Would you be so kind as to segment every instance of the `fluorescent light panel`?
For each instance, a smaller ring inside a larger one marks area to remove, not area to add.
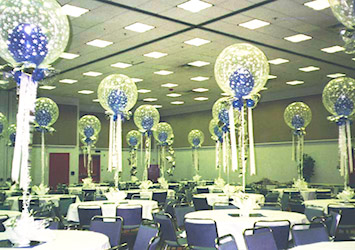
[[[152,105],[153,107],[158,108],[162,108],[162,105]]]
[[[58,57],[65,59],[69,59],[69,60],[79,57],[80,55],[72,53],[64,52]]]
[[[291,42],[296,43],[312,39],[312,37],[307,35],[302,34],[298,34],[296,35],[291,36],[287,37],[284,37],[284,39]]]
[[[272,75],[268,75],[268,79],[276,79],[277,77],[278,76]]]
[[[138,82],[142,82],[143,80],[144,79],[136,78],[131,78],[132,81],[136,83]]]
[[[347,75],[343,73],[335,73],[333,74],[329,74],[326,76],[330,78],[334,78],[343,77]]]
[[[209,99],[206,97],[197,97],[195,98],[194,99],[194,100],[199,101],[205,101]]]
[[[164,83],[166,84],[162,84],[161,87],[171,88],[179,86],[177,85],[179,84],[171,83]]]
[[[252,30],[260,28],[271,24],[268,22],[263,21],[258,19],[253,19],[253,20],[243,23],[239,24],[239,26],[243,26],[241,27],[247,28]]]
[[[307,66],[309,67],[305,67],[299,68],[300,71],[307,72],[317,71],[321,69],[319,67],[311,66]]]
[[[113,42],[103,40],[99,39],[94,39],[96,40],[93,40],[89,42],[85,43],[88,45],[96,47],[103,48],[113,44]]]
[[[78,17],[88,12],[90,10],[83,8],[67,4],[63,6],[62,7],[61,9],[64,14],[67,15],[74,17]]]
[[[88,95],[94,93],[94,91],[90,90],[82,90],[78,91],[79,94],[83,94]]]
[[[102,74],[103,73],[90,71],[88,72],[83,73],[83,75],[87,76],[96,77],[102,75]]]
[[[206,92],[210,90],[206,88],[195,88],[193,89],[192,90],[192,91],[202,93],[202,92]]]
[[[138,93],[142,93],[143,94],[152,92],[150,91],[152,90],[145,89],[141,89],[137,90]]]
[[[142,33],[155,28],[154,26],[149,25],[142,23],[137,22],[135,23],[125,27],[126,30],[130,30],[135,32]]]
[[[190,78],[190,80],[197,81],[205,81],[209,79],[209,77],[198,76],[196,77]]]
[[[289,60],[281,58],[277,58],[275,59],[267,61],[271,64],[277,65],[289,62]]]
[[[168,75],[174,73],[171,71],[163,70],[159,70],[161,71],[154,72],[154,74],[163,75]]]
[[[203,1],[197,0],[192,0],[185,2],[176,6],[179,8],[183,8],[182,9],[195,13],[196,13],[200,11],[213,6],[212,4]]]
[[[61,80],[58,81],[62,83],[72,84],[78,82],[77,80],[71,79],[63,79]]]
[[[127,68],[132,66],[132,64],[120,62],[118,62],[114,64],[109,65],[112,67],[121,68]]]
[[[308,7],[318,11],[321,10],[325,9],[330,7],[328,0],[316,0],[312,1],[304,3],[304,5]]]
[[[38,88],[48,90],[52,90],[56,88],[56,86],[52,86],[44,85],[46,86],[41,86]]]
[[[195,46],[200,46],[211,42],[211,41],[199,38],[193,38],[195,39],[191,39],[183,42],[186,44],[187,44]]]
[[[171,103],[171,104],[176,105],[180,105],[184,104],[184,101],[174,101],[172,102]]]
[[[196,61],[188,63],[188,65],[194,66],[196,67],[200,67],[205,66],[210,64],[209,62],[201,61]]]
[[[144,54],[144,56],[153,58],[157,59],[168,55],[167,53],[157,52],[149,52],[151,53]]]
[[[286,84],[291,85],[299,85],[304,83],[304,81],[294,80],[295,81],[290,81],[286,82]]]
[[[143,101],[148,102],[153,102],[159,100],[156,98],[146,98],[144,99],[143,100]]]
[[[99,100],[100,99],[93,99],[92,102],[97,102],[98,104]]]
[[[176,98],[174,97],[180,97],[181,95],[182,94],[174,93],[170,93],[165,96]]]
[[[343,51],[346,49],[340,46],[336,45],[337,46],[333,46],[326,48],[321,49],[321,51],[328,53],[334,53],[338,52]]]
[[[231,96],[229,94],[224,92],[225,93],[221,93],[222,96]]]

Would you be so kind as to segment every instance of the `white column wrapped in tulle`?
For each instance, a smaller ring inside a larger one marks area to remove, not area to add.
[[[216,142],[216,150],[215,148],[216,158],[215,156],[216,160],[216,169],[218,169],[219,174],[219,178],[221,178],[222,168],[221,159],[220,155],[222,151],[223,143],[220,142],[219,139]]]
[[[88,153],[87,151],[87,166],[86,164],[87,170],[87,174],[89,178],[91,178],[92,168],[92,159],[91,150],[91,146],[92,145],[88,144],[87,149]]]
[[[232,155],[231,159],[232,165],[231,167],[232,171],[238,171],[239,166],[238,162],[237,147],[236,137],[235,124],[235,120],[236,118],[234,116],[233,106],[232,104],[229,110],[230,129],[230,133],[231,151],[231,155]]]
[[[246,155],[245,130],[245,120],[244,107],[242,107],[241,112],[241,127],[240,134],[241,150],[241,154],[242,172],[242,182],[243,192],[245,192],[246,180],[246,160],[247,162]]]
[[[148,179],[148,170],[150,166],[151,154],[151,137],[147,132],[145,136],[145,155],[145,162],[144,166],[143,173],[142,181],[147,181]]]
[[[163,144],[161,147],[161,160],[160,173],[160,177],[164,178],[166,169],[166,165],[165,152],[165,147]]]
[[[254,142],[253,127],[253,123],[252,108],[248,108],[248,126],[249,144],[249,159],[250,171],[250,175],[256,175],[256,170],[255,155]]]
[[[114,118],[111,114],[110,121],[110,128],[109,149],[109,162],[108,171],[112,172],[112,170],[115,170],[114,177],[115,187],[118,188],[119,178],[119,174],[122,170],[122,121],[121,116],[119,113],[116,120],[114,120]]]
[[[348,177],[349,179],[349,169],[351,173],[352,171],[353,173],[352,151],[351,141],[350,122],[348,119],[344,124],[339,125],[339,146],[340,168],[340,173],[344,178],[344,187],[347,187]]]
[[[45,134],[43,130],[41,133],[41,184],[44,185],[45,169]]]
[[[196,147],[194,147],[192,151],[192,156],[195,172],[196,177],[199,173],[199,166],[198,151]]]

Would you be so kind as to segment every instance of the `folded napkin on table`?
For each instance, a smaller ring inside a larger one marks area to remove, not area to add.
[[[82,188],[83,186],[83,189],[95,189],[95,182],[94,184],[92,178],[88,177],[84,179],[82,179],[83,184]]]
[[[153,186],[153,185],[152,181],[148,180],[146,181],[142,181],[140,185],[140,189],[146,190]]]
[[[159,179],[158,177],[158,183],[160,183],[161,188],[164,189],[168,189],[169,186],[168,183],[164,177],[160,177]]]
[[[110,188],[108,192],[104,193],[105,197],[109,200],[124,200],[126,198],[127,194],[123,191],[119,191],[119,190],[114,188]]]
[[[36,186],[36,185],[32,187],[32,191],[37,195],[44,195],[48,193],[49,189],[48,187],[42,184],[38,185],[40,186]]]
[[[308,184],[305,180],[301,179],[297,179],[296,181],[294,178],[294,182],[292,186],[292,187],[296,188],[300,190],[303,190],[308,188]]]
[[[342,192],[337,195],[337,198],[343,201],[348,202],[354,197],[354,190],[349,187],[346,187]]]
[[[225,185],[225,183],[224,179],[220,178],[218,178],[214,180],[214,183],[216,187],[223,189]]]
[[[260,208],[260,207],[254,198],[247,195],[243,193],[239,193],[238,195],[234,197],[233,205],[237,206],[239,208],[241,216],[249,216],[250,212],[254,209],[256,209]]]

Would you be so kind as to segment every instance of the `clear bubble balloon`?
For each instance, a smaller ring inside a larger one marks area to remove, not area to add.
[[[132,130],[128,132],[126,136],[126,140],[128,145],[132,147],[138,147],[140,145],[141,141],[141,133],[139,131],[135,130]]]
[[[312,117],[312,113],[311,110],[308,105],[307,105],[302,102],[294,102],[287,106],[284,112],[284,119],[286,123],[290,128],[295,129],[299,129],[307,127],[311,121]]]
[[[35,104],[35,125],[39,127],[48,127],[55,123],[57,121],[59,114],[59,112],[57,104],[52,100],[48,98],[42,98],[37,98]]]
[[[91,138],[97,136],[99,133],[101,129],[101,123],[99,119],[96,116],[92,115],[85,115],[79,119],[78,128],[79,126],[79,133],[87,140],[91,140]]]
[[[338,20],[340,22],[345,26],[350,29],[354,29],[355,25],[355,4],[354,0],[329,0],[329,3],[331,8],[334,15]]]
[[[269,66],[268,61],[264,53],[256,47],[252,45],[244,43],[240,43],[229,46],[222,51],[217,58],[214,69],[215,78],[220,88],[226,93],[237,98],[242,98],[242,97],[258,93],[263,88],[267,81],[269,73]]]
[[[0,137],[4,135],[7,129],[7,126],[8,124],[6,116],[4,115],[0,112]]]
[[[80,140],[82,144],[86,146],[90,145],[92,147],[96,144],[99,138],[99,136],[97,135],[95,136],[93,136],[89,139],[88,139],[85,137],[81,137]]]
[[[134,121],[135,125],[139,128],[140,131],[148,131],[155,130],[157,125],[158,125],[160,119],[160,115],[158,110],[154,107],[151,105],[142,105],[138,107],[134,113]]]
[[[201,147],[204,141],[204,135],[202,131],[198,130],[191,130],[189,134],[188,135],[188,141],[192,147]]]
[[[230,123],[229,118],[229,110],[232,104],[231,101],[231,99],[227,97],[222,97],[215,102],[212,108],[212,115],[214,119],[218,119],[220,121],[224,124],[228,126],[229,126]],[[238,109],[236,108],[233,109],[234,113],[234,120],[235,124],[237,124],[239,120],[240,113]]]
[[[214,140],[217,140],[223,136],[223,132],[222,128],[219,124],[219,120],[216,118],[215,118],[211,120],[209,124],[209,130],[212,136],[213,141]]]
[[[60,56],[65,49],[69,38],[69,24],[66,15],[62,12],[61,7],[55,0],[12,0],[10,1],[0,1],[0,51],[1,57],[10,63],[15,67],[20,64],[24,63],[26,67],[37,67],[46,68]]]
[[[163,122],[159,122],[157,126],[155,131],[153,133],[155,140],[158,141],[159,144],[163,144],[168,142],[168,140],[172,137],[173,133],[173,130],[169,123]]]
[[[341,77],[332,80],[328,82],[323,91],[322,97],[324,106],[332,115],[337,116],[344,116],[349,117],[353,115],[355,111],[355,80],[351,78],[347,77]]]
[[[10,143],[13,145],[15,144],[16,136],[16,124],[12,124],[8,127],[8,131],[7,132]]]
[[[138,95],[136,86],[132,79],[124,75],[120,74],[114,74],[108,76],[102,80],[98,88],[98,98],[101,105],[105,110],[110,112],[116,115],[123,114],[128,111],[136,104]]]

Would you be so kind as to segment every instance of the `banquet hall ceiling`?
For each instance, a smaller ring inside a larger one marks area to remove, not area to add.
[[[124,74],[132,78],[139,78],[144,80],[137,83],[138,89],[149,89],[151,93],[140,93],[136,107],[142,104],[162,105],[160,111],[163,115],[210,109],[215,101],[221,97],[221,91],[214,79],[214,63],[219,53],[226,47],[233,44],[243,42],[254,44],[264,52],[269,60],[280,58],[288,59],[289,62],[277,65],[270,64],[270,74],[278,77],[267,81],[266,88],[261,93],[263,101],[316,94],[320,94],[326,83],[331,79],[327,75],[337,73],[342,73],[354,78],[355,62],[352,56],[341,51],[334,53],[324,53],[321,49],[337,45],[344,46],[339,32],[343,27],[334,17],[330,8],[318,11],[312,9],[304,5],[308,0],[203,0],[214,5],[197,13],[192,13],[176,6],[188,0],[58,0],[61,5],[69,4],[90,10],[79,17],[70,17],[71,37],[66,52],[81,55],[72,60],[58,59],[53,66],[61,72],[54,84],[56,88],[52,90],[39,90],[40,95],[75,97],[79,99],[80,105],[92,110],[102,109],[99,104],[92,101],[97,98],[97,87],[103,78],[114,73]],[[238,25],[254,19],[270,22],[270,25],[252,30]],[[146,24],[156,27],[141,34],[124,28],[137,22]],[[283,39],[296,34],[304,34],[312,37],[312,39],[296,43]],[[104,48],[90,46],[85,43],[95,39],[101,39],[114,43]],[[183,43],[194,38],[200,38],[211,41],[199,47]],[[162,52],[168,55],[157,59],[143,56],[151,52]],[[117,62],[132,64],[131,67],[121,69],[112,67]],[[200,67],[191,66],[187,63],[204,60],[208,65]],[[299,68],[314,66],[321,69],[311,72],[301,72]],[[285,83],[294,80],[304,81],[304,84],[291,86]],[[158,75],[153,73],[160,70],[173,71],[170,75]],[[209,77],[207,81],[194,81],[190,79],[197,76]],[[103,73],[96,77],[82,75],[90,71]],[[93,90],[95,92],[89,95],[79,94],[78,90]],[[74,79],[77,83],[69,84],[58,82],[64,79]],[[160,87],[166,83],[174,83],[179,85],[172,88]],[[202,93],[192,92],[196,88],[206,88],[210,90]],[[168,97],[169,92],[181,94],[181,97]],[[144,98],[157,98],[155,102],[144,102]],[[196,101],[195,97],[208,97],[206,101]],[[172,105],[172,101],[183,101],[184,105]]]

